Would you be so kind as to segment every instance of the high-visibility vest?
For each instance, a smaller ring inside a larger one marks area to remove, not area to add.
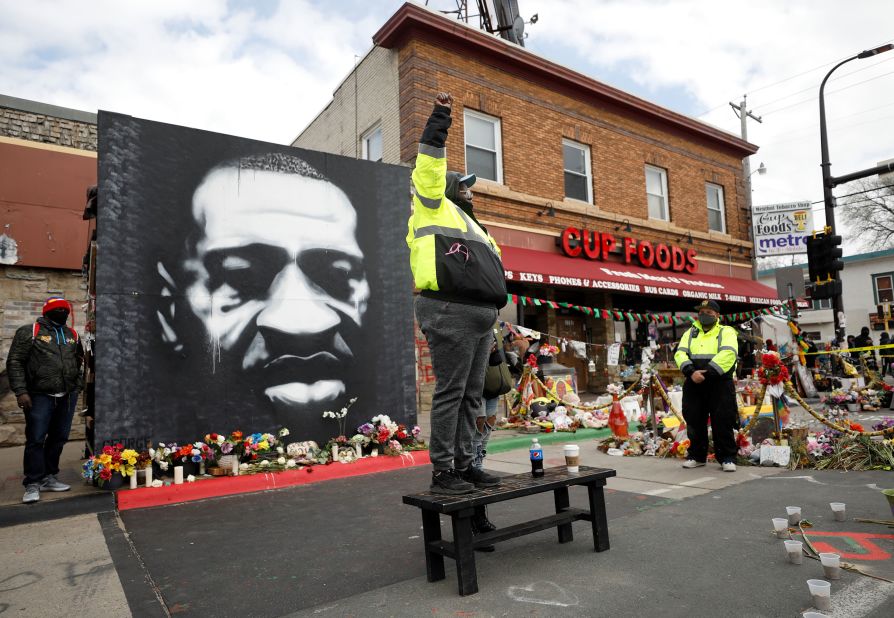
[[[685,373],[689,373],[688,369],[699,370],[705,370],[710,374],[718,377],[723,376],[731,378],[736,365],[738,353],[738,339],[735,329],[729,326],[716,324],[708,331],[704,331],[700,323],[696,322],[683,334],[674,356],[675,361],[679,369]]]
[[[414,190],[413,201],[413,213],[409,219],[406,241],[410,249],[410,261],[416,287],[421,290],[437,293],[445,298],[493,305],[501,309],[507,302],[505,277],[498,245],[494,239],[445,195],[447,169],[446,148],[420,143],[412,178]]]

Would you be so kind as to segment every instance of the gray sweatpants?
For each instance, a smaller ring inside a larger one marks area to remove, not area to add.
[[[493,342],[492,328],[497,316],[497,309],[446,301],[419,296],[415,300],[416,318],[429,344],[436,384],[433,396],[431,414],[430,458],[435,470],[457,469],[463,470],[469,467],[473,458],[471,441],[476,430],[475,419],[480,415],[486,365]]]

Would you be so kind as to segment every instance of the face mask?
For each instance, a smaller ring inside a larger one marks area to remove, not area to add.
[[[56,324],[60,325],[64,325],[68,318],[69,312],[63,309],[53,309],[55,310],[48,311],[45,315],[47,318]]]
[[[698,319],[700,323],[703,327],[708,328],[712,327],[717,321],[717,317],[707,314],[699,314]]]

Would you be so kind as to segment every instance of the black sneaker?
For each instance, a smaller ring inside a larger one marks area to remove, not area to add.
[[[501,482],[500,477],[488,473],[481,469],[476,468],[472,465],[464,471],[457,472],[461,478],[469,483],[473,483],[476,488],[489,488],[498,486]]]
[[[434,471],[432,475],[432,482],[429,490],[433,493],[449,495],[462,495],[474,492],[475,486],[471,483],[465,481],[461,479],[459,473],[452,469],[446,470]]]

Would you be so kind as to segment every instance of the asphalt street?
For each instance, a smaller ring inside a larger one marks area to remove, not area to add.
[[[852,521],[852,517],[887,519],[893,517],[879,489],[894,486],[890,472],[785,471],[765,468],[741,468],[735,474],[722,473],[717,465],[683,471],[676,460],[610,457],[597,451],[595,441],[582,442],[582,464],[618,469],[606,492],[611,550],[595,554],[589,524],[575,523],[573,543],[558,545],[554,529],[500,543],[493,554],[477,554],[480,593],[460,598],[452,562],[447,560],[447,579],[434,583],[426,582],[419,510],[401,504],[401,495],[427,488],[430,470],[423,467],[176,505],[118,512],[102,506],[100,514],[69,516],[31,524],[5,518],[0,529],[0,542],[16,559],[0,562],[0,609],[23,616],[93,616],[105,613],[140,616],[408,616],[431,615],[492,616],[797,616],[811,605],[805,580],[823,576],[819,563],[806,559],[801,566],[787,564],[781,542],[771,536],[771,517],[784,515],[786,505],[798,505],[814,526],[808,534],[821,549],[836,550],[871,573],[894,580],[894,528]],[[894,584],[847,572],[833,584],[833,616],[894,616]],[[493,506],[489,516],[500,527],[553,512],[552,496],[542,494]],[[515,450],[488,457],[490,467],[506,474],[525,470],[527,452]],[[847,502],[848,522],[833,522],[828,502]],[[560,465],[561,444],[546,447],[546,465]],[[584,489],[571,490],[572,506],[586,507]],[[450,538],[449,520],[441,521],[445,538]]]

